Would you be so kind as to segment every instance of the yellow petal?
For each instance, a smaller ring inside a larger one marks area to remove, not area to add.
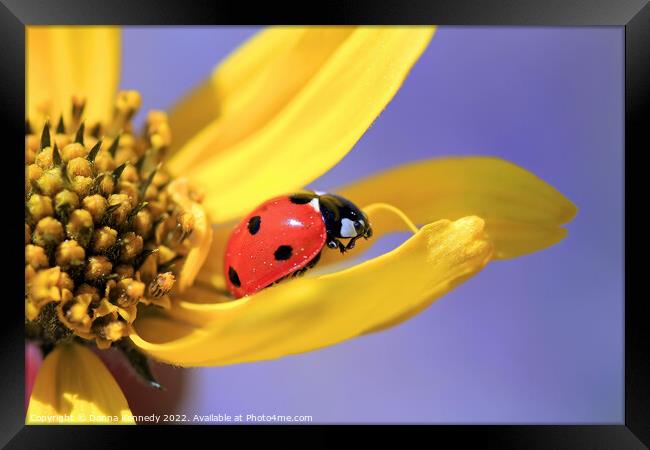
[[[262,291],[255,295],[224,304],[206,305],[193,305],[213,317],[207,325],[196,328],[168,319],[165,327],[181,338],[164,340],[160,332],[161,317],[153,321],[136,319],[135,326],[137,333],[130,337],[139,348],[157,359],[184,366],[219,365],[265,360],[325,347],[360,335],[426,306],[480,270],[490,259],[492,249],[483,232],[483,221],[477,217],[466,217],[453,222],[442,220],[424,227],[397,249],[344,271],[313,278],[296,279]]]
[[[226,292],[226,285],[223,276],[223,263],[226,244],[234,226],[221,226],[213,227],[213,238],[205,261],[196,277],[195,286],[203,284]],[[188,294],[182,297],[191,298]]]
[[[170,115],[170,123],[174,133],[173,150],[182,146],[204,127],[217,118],[224,123],[219,127],[224,128],[219,138],[220,149],[226,144],[236,141],[259,126],[259,121],[269,117],[301,86],[317,67],[318,60],[327,57],[340,42],[330,36],[321,42],[312,42],[313,47],[289,79],[280,77],[288,72],[283,64],[301,56],[291,49],[301,40],[304,47],[305,35],[322,35],[322,28],[278,27],[271,27],[259,33],[243,45],[217,66],[211,75],[176,104],[172,109]],[[262,89],[265,79],[268,86],[270,76],[280,81],[276,86],[282,89]],[[188,152],[180,164],[188,164],[192,159]],[[253,116],[243,116],[249,110]],[[299,65],[294,61],[293,66]]]
[[[211,246],[213,232],[209,221],[205,211],[201,204],[192,199],[192,187],[186,178],[180,178],[171,182],[167,189],[173,201],[192,216],[193,225],[191,234],[188,240],[190,249],[185,257],[183,266],[179,275],[178,288],[181,292],[191,285],[205,260],[208,255],[208,251]]]
[[[130,409],[124,396],[116,382],[98,357],[85,347],[77,344],[63,344],[56,347],[45,359],[38,373],[31,396],[26,418],[26,424],[92,424],[134,423]]]
[[[253,82],[253,89],[266,95],[282,92],[282,100],[263,102],[263,111],[257,112],[258,95],[251,96],[250,105],[241,108],[241,116],[227,115],[210,123],[170,159],[169,169],[176,174],[188,176],[206,189],[205,206],[214,222],[225,222],[242,215],[268,197],[301,188],[336,164],[352,147],[396,93],[411,68],[427,45],[434,31],[434,27],[362,27],[353,30],[345,28],[330,28],[307,33],[283,55],[291,62],[281,61],[271,76]],[[306,66],[311,75],[291,81],[296,71],[300,72]]]
[[[485,220],[487,234],[494,245],[496,258],[508,258],[538,251],[559,242],[568,231],[560,226],[567,223],[575,216],[577,210],[574,204],[549,184],[526,170],[502,159],[487,157],[461,157],[457,158],[439,158],[411,163],[377,174],[336,191],[359,205],[367,205],[378,202],[390,203],[403,211],[417,224],[427,223],[444,218],[453,220],[468,215],[478,215]],[[375,236],[396,231],[407,231],[403,221],[381,209],[368,212]],[[356,257],[374,241],[374,237],[368,241],[358,240],[356,249],[343,257]],[[321,264],[342,260],[342,256],[324,252]]]
[[[26,112],[30,118],[40,118],[48,114],[55,122],[63,112],[67,118],[71,108],[71,99],[73,95],[84,96],[87,100],[84,114],[89,122],[109,119],[114,101],[119,79],[120,63],[120,27],[77,26],[73,27],[49,26],[28,26],[26,33],[26,70],[27,78],[26,101]]]

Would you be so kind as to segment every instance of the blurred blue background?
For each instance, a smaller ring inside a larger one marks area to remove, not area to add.
[[[411,160],[449,155],[497,155],[523,166],[556,187],[580,208],[566,239],[550,249],[518,259],[491,263],[484,271],[411,320],[385,332],[362,337],[323,350],[262,363],[188,370],[187,392],[177,412],[188,414],[253,414],[312,415],[317,423],[419,422],[432,423],[622,423],[624,419],[623,226],[624,28],[441,27],[395,98],[351,152],[340,164],[312,185],[323,190],[367,174]],[[205,77],[219,60],[258,30],[250,27],[124,28],[122,88],[141,90],[144,109],[168,109],[179,96]],[[400,236],[381,240],[375,253],[397,244]]]

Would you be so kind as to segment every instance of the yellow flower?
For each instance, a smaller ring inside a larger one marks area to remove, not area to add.
[[[63,417],[65,423],[87,422],[89,415],[104,423],[130,421],[128,403],[103,364],[82,342],[105,347],[130,340],[134,348],[157,360],[180,366],[212,366],[264,360],[314,350],[395,325],[415,315],[495,259],[510,258],[541,250],[560,241],[567,232],[562,226],[573,218],[577,208],[554,188],[522,168],[497,158],[481,157],[435,159],[406,164],[336,190],[359,205],[369,215],[375,236],[408,230],[414,234],[394,251],[339,271],[334,266],[365,251],[372,242],[360,242],[352,254],[325,251],[316,272],[235,301],[226,294],[222,266],[223,251],[232,223],[268,197],[301,189],[341,160],[392,98],[435,32],[434,27],[283,27],[264,30],[219,65],[209,77],[172,108],[168,121],[160,111],[149,114],[143,139],[133,133],[129,122],[140,103],[136,92],[116,94],[120,56],[119,28],[29,27],[27,37],[27,110],[30,128],[41,130],[46,118],[64,117],[60,132],[50,132],[47,124],[39,142],[34,132],[26,138],[26,184],[30,222],[26,222],[26,318],[56,345],[45,359],[36,380],[27,415],[27,423],[43,423],[43,417]],[[129,163],[152,156],[166,163],[159,173]],[[103,256],[120,241],[119,253]],[[84,105],[85,131],[79,117]],[[100,279],[106,294],[92,282]],[[171,227],[150,225],[154,219]],[[180,268],[166,269],[180,260]],[[125,232],[125,222],[136,231]]]

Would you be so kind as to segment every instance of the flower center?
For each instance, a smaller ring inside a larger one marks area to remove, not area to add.
[[[42,127],[27,122],[25,144],[26,183],[25,240],[25,304],[27,337],[51,346],[62,340],[78,338],[92,341],[104,349],[128,334],[139,304],[167,306],[180,262],[188,250],[188,240],[194,225],[193,216],[180,205],[174,192],[174,182],[161,166],[162,159],[172,139],[166,115],[159,111],[149,112],[143,132],[139,135],[134,134],[131,120],[140,105],[140,96],[136,91],[119,93],[111,121],[86,126],[82,120],[85,101],[73,98],[71,116],[65,124],[62,116],[55,128],[46,121]]]

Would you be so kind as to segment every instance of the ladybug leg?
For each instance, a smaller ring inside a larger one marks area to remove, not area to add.
[[[355,246],[355,241],[361,237],[361,235],[359,235],[351,239],[345,247],[346,252],[347,251],[353,249]]]
[[[346,249],[346,246],[339,240],[335,238],[331,238],[327,243],[327,246],[332,249],[336,249],[337,248],[339,249],[341,253],[345,253]]]
[[[329,248],[338,248],[341,253],[345,253],[347,249],[345,244],[344,244],[339,240],[335,238],[328,243]]]

